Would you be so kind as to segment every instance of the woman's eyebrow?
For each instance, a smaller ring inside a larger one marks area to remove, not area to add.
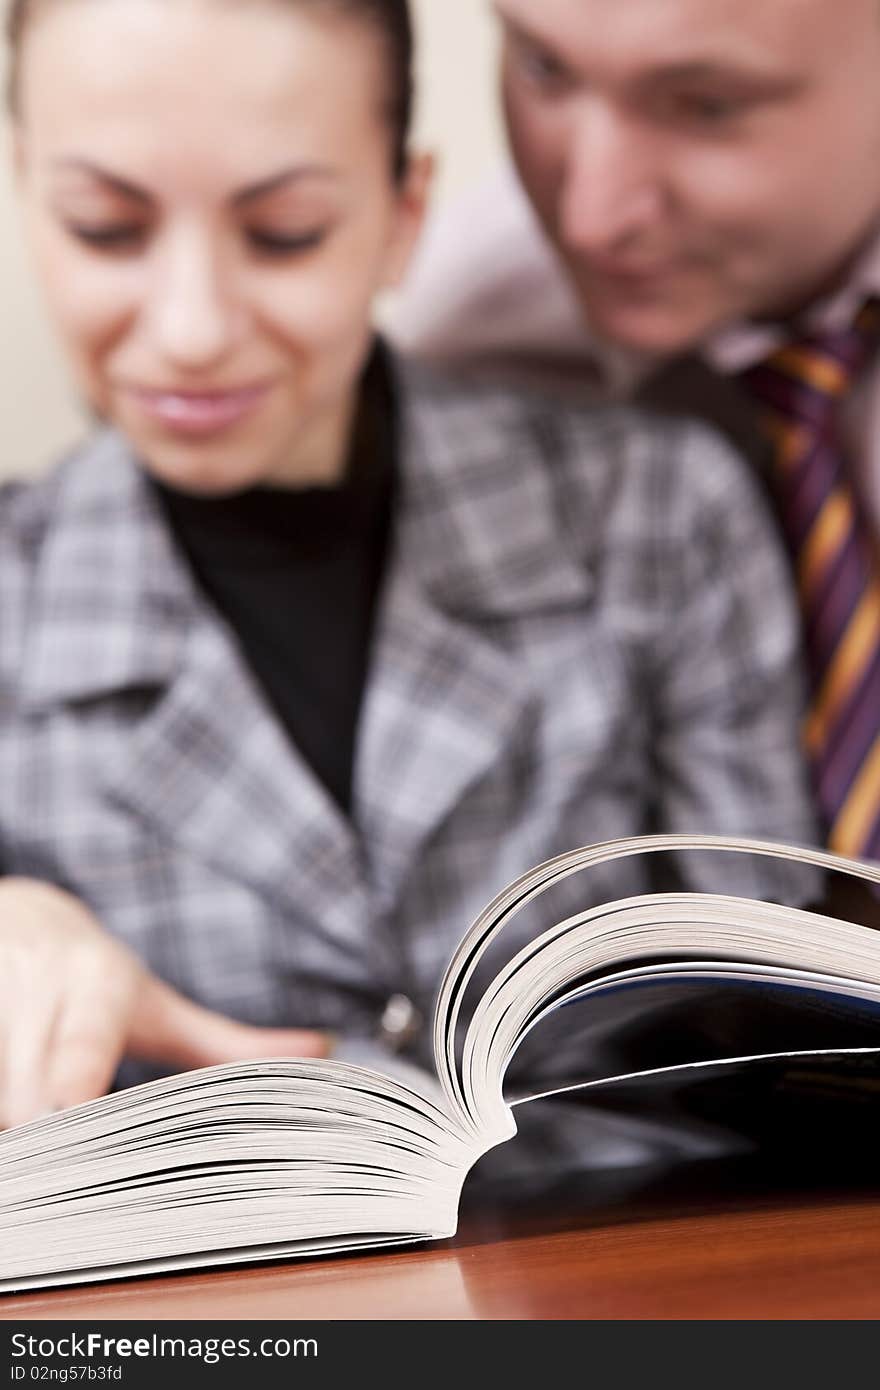
[[[271,194],[289,185],[313,179],[332,180],[339,178],[338,171],[328,165],[315,162],[291,165],[274,174],[248,185],[234,193],[230,200],[233,206],[239,206]],[[78,156],[64,156],[53,161],[53,168],[62,172],[71,171],[84,173],[106,185],[126,198],[148,205],[154,203],[153,195],[144,188],[89,159]]]
[[[245,187],[234,194],[231,200],[235,207],[271,194],[288,185],[312,179],[333,180],[339,177],[338,172],[330,166],[317,163],[307,163],[290,166],[277,173]]]
[[[145,204],[150,204],[154,200],[148,191],[92,161],[83,157],[69,156],[54,160],[52,167],[62,172],[71,170],[87,174],[110,187],[126,198]]]

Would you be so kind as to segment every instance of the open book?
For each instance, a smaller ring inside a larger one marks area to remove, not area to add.
[[[555,884],[576,873],[639,854],[686,850],[756,854],[880,883],[880,869],[811,850],[706,837],[660,836],[616,841],[563,855],[517,880],[485,909],[456,949],[439,990],[433,1034],[437,1079],[413,1084],[339,1061],[277,1060],[223,1066],[152,1082],[0,1134],[0,1289],[7,1290],[159,1272],[188,1266],[266,1260],[447,1237],[455,1232],[463,1181],[480,1156],[516,1135],[516,1109],[533,1095],[504,1096],[505,1074],[527,1034],[575,1003],[588,1009],[670,983],[692,996],[727,982],[761,997],[779,1017],[797,1020],[785,1055],[857,1054],[880,1069],[880,932],[811,911],[727,896],[674,892],[652,893],[593,907],[547,930],[504,962],[476,1001],[464,1004],[478,967],[517,914]],[[688,1054],[672,1066],[639,1068],[639,1075],[707,1066],[706,1056]],[[772,1050],[760,1034],[735,1062],[779,1051],[777,1029]],[[608,1086],[620,1077],[598,1075],[580,1083],[586,1087]],[[809,1002],[806,1013],[784,1009],[792,998]],[[819,1020],[813,1046],[810,1019]]]

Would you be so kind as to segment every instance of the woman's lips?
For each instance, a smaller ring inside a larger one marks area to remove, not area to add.
[[[600,264],[595,264],[591,267],[596,277],[603,277],[613,281],[636,284],[645,283],[654,283],[671,277],[679,268],[678,263],[673,262],[637,264],[607,262]]]
[[[128,388],[128,394],[149,417],[172,432],[192,436],[205,436],[225,430],[238,423],[256,409],[270,389],[268,382],[230,390],[208,391],[183,391]]]

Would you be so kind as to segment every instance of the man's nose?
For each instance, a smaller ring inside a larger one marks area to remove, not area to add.
[[[169,239],[157,258],[150,293],[148,316],[155,346],[162,357],[170,363],[185,370],[197,371],[211,368],[226,355],[235,342],[243,313],[236,294],[234,269],[224,263],[222,248],[213,246],[210,237],[185,229]]]
[[[573,126],[560,196],[559,234],[570,251],[605,255],[627,249],[639,241],[641,234],[651,229],[662,214],[664,203],[659,165],[651,140],[616,113],[588,98],[581,109],[573,114]]]

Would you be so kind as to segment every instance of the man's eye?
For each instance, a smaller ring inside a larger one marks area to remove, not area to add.
[[[280,258],[301,255],[320,246],[326,238],[328,232],[324,228],[293,235],[288,235],[252,228],[247,231],[247,238],[252,247],[263,255]]]
[[[570,73],[565,64],[553,55],[550,51],[531,43],[519,43],[516,49],[517,64],[527,81],[539,91],[556,91],[565,86],[570,79]]]
[[[68,232],[76,239],[93,248],[113,250],[136,249],[144,240],[147,230],[142,224],[110,224],[98,226],[75,224],[68,224]]]
[[[698,125],[711,126],[722,125],[731,121],[743,112],[745,103],[735,98],[706,93],[684,93],[675,97],[672,102],[672,112],[682,119]]]

